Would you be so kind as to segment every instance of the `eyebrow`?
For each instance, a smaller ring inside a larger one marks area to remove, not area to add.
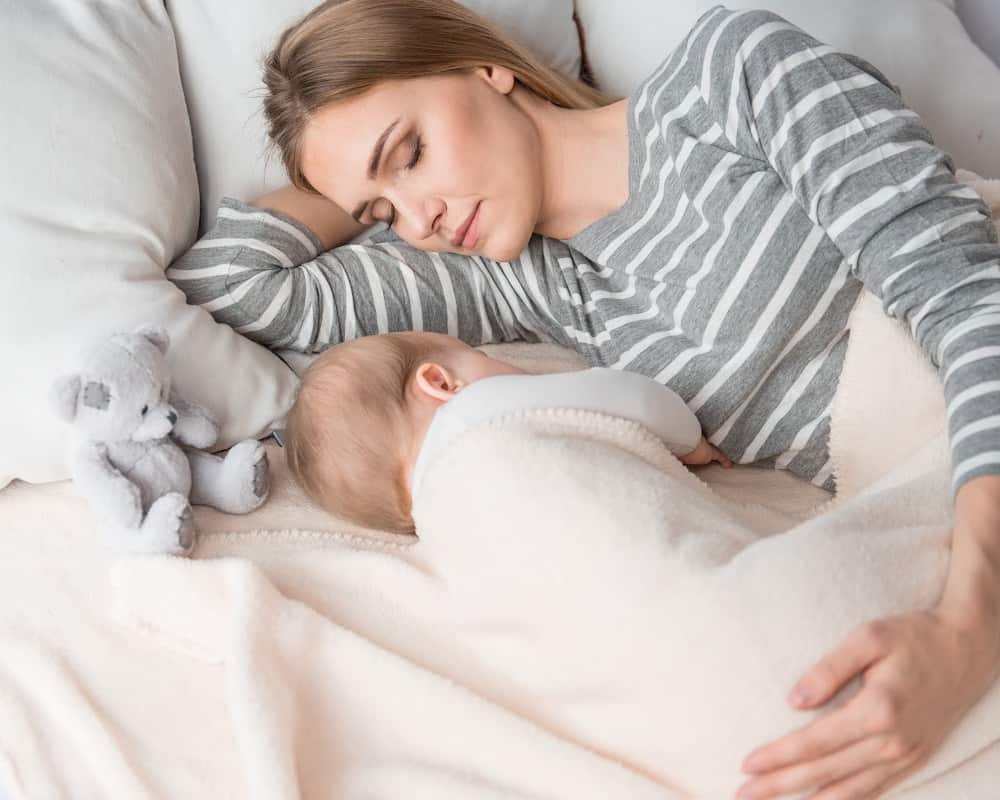
[[[384,148],[388,138],[392,131],[402,118],[398,118],[388,126],[379,137],[376,143],[368,166],[367,177],[372,180],[376,177]],[[361,216],[368,205],[370,201],[364,201],[352,212],[352,216],[357,222],[361,223]]]

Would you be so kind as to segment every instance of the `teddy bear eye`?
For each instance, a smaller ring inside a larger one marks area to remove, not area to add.
[[[141,411],[141,415],[144,416],[146,415],[148,410],[148,406],[144,405]]]

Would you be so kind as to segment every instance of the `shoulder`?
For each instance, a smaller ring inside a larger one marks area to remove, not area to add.
[[[649,74],[640,87],[640,91],[645,88],[654,89],[670,81],[680,73],[687,71],[693,79],[699,77],[706,61],[735,58],[737,51],[751,43],[755,44],[772,33],[784,31],[806,37],[806,33],[779,15],[765,9],[731,9],[722,5],[716,5],[701,15],[692,25],[683,38]]]
[[[761,44],[774,45],[785,42],[818,43],[812,36],[782,16],[766,9],[741,9],[733,10],[717,5],[712,11],[717,12],[711,16],[707,14],[703,17],[705,27],[697,48],[701,57],[725,57],[734,58],[739,54],[744,58]]]

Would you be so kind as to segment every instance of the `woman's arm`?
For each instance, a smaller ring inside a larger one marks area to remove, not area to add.
[[[943,599],[956,620],[980,626],[985,634],[1000,639],[1000,245],[989,209],[973,189],[956,181],[949,156],[934,144],[931,135],[881,73],[860,59],[840,54],[767,12],[752,12],[746,21],[753,33],[729,40],[743,80],[712,81],[712,105],[734,140],[769,163],[795,194],[800,206],[834,241],[866,288],[878,296],[887,314],[905,321],[913,337],[939,371],[947,404],[955,499],[953,558]],[[739,50],[756,32],[758,44],[748,53]]]
[[[768,798],[822,784],[829,795],[847,800],[879,794],[925,763],[966,711],[984,694],[996,677],[1000,655],[1000,617],[997,613],[1000,537],[1000,487],[1000,414],[1000,246],[986,206],[971,189],[956,182],[951,161],[883,75],[864,60],[837,52],[769,12],[727,13],[700,90],[723,142],[778,174],[798,202],[790,213],[806,213],[840,249],[852,272],[880,299],[886,314],[903,320],[940,375],[947,405],[956,510],[950,569],[941,603],[935,608],[871,622],[857,630],[801,679],[790,702],[799,709],[820,709],[851,679],[861,676],[863,688],[847,704],[752,754],[743,767],[756,775],[739,797]]]
[[[993,651],[1000,654],[1000,475],[980,475],[966,482],[959,491],[956,500],[954,531],[948,577],[941,605],[960,625],[971,630],[993,631]]]
[[[318,240],[322,252],[350,242],[367,227],[357,222],[337,205],[323,196],[306,192],[291,185],[287,185],[256,198],[248,205],[281,213],[296,220],[309,229]]]
[[[733,15],[718,42],[709,83],[701,89],[722,132],[741,151],[770,165],[794,193],[800,209],[825,230],[867,289],[880,298],[886,314],[903,320],[941,376],[948,412],[956,511],[952,563],[945,596],[950,608],[1000,637],[1000,421],[1000,246],[989,209],[973,189],[956,181],[949,156],[935,145],[929,132],[880,72],[862,59],[836,52],[769,11]]]
[[[836,52],[769,12],[751,12],[734,19],[719,41],[709,88],[702,90],[720,127],[736,148],[765,162],[782,178],[799,203],[795,213],[805,212],[841,250],[854,275],[881,300],[885,313],[906,322],[913,338],[940,373],[947,405],[955,495],[963,484],[979,474],[1000,475],[1000,246],[988,208],[972,189],[956,181],[950,157],[933,143],[930,133],[880,72],[863,60]]]
[[[528,271],[537,285],[537,272],[546,270],[541,237],[533,237],[531,245],[516,261],[502,263],[453,253],[429,253],[415,249],[385,229],[372,231],[363,241],[326,251],[314,231],[283,209],[323,217],[324,205],[309,202],[304,205],[281,190],[257,200],[270,208],[258,208],[227,197],[220,204],[215,225],[167,270],[167,276],[183,291],[191,304],[204,306],[215,318],[269,348],[316,352],[331,344],[364,336],[398,331],[421,330],[448,333],[472,345],[520,340],[558,340],[561,332],[545,304],[525,288]],[[560,242],[546,241],[550,247],[563,248],[550,258],[571,256],[569,249]]]

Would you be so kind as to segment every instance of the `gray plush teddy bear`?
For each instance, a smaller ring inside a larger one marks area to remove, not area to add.
[[[111,533],[118,550],[135,553],[189,554],[196,540],[190,503],[208,505],[229,513],[246,513],[263,504],[268,492],[268,464],[264,448],[257,440],[245,440],[230,448],[224,459],[198,449],[211,447],[218,437],[218,426],[207,410],[183,400],[171,390],[169,370],[165,355],[170,342],[166,329],[146,325],[131,333],[117,333],[91,351],[79,372],[61,377],[53,384],[50,398],[57,414],[72,423],[79,438],[70,467],[80,492],[111,522]]]

